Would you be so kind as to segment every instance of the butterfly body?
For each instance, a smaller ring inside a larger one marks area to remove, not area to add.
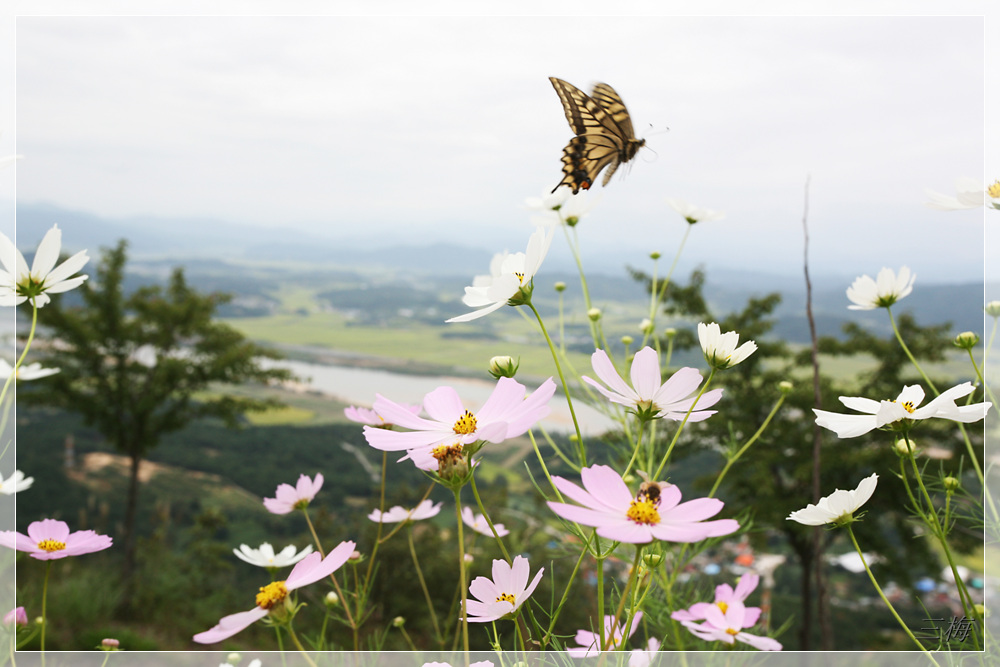
[[[645,139],[636,139],[628,112],[620,97],[612,87],[603,83],[595,84],[590,97],[574,86],[557,78],[549,78],[560,99],[568,122],[575,135],[563,150],[563,178],[553,191],[564,185],[571,187],[574,195],[581,189],[589,189],[602,170],[607,169],[602,184],[606,186],[619,166],[631,160],[645,143]]]

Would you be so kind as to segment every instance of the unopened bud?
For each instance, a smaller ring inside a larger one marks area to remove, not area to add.
[[[664,559],[662,555],[654,553],[651,553],[643,555],[642,560],[645,566],[652,569],[658,567],[662,564]]]
[[[466,553],[463,555],[463,559],[466,564],[470,564],[473,562],[474,558],[472,554],[470,553]]]
[[[119,650],[119,642],[117,639],[109,638],[104,638],[101,643],[100,650],[107,651],[115,651]]]
[[[645,335],[649,335],[654,332],[655,326],[649,318],[644,318],[640,323],[639,328],[640,332]]]
[[[555,283],[554,287],[555,291],[560,292],[561,292],[565,291],[566,287],[566,283],[562,281],[559,281]]]
[[[489,366],[489,372],[496,380],[502,377],[513,378],[518,370],[519,362],[515,362],[511,356],[495,356],[490,359]]]
[[[621,341],[623,345],[628,346],[632,344],[634,340],[632,336],[628,335],[624,335],[623,337],[622,335]]]
[[[241,654],[234,652],[228,655],[226,661],[228,663],[231,665],[237,665],[242,659]]]
[[[943,485],[947,492],[952,493],[960,488],[960,481],[956,478],[952,476],[945,476],[942,481]]]
[[[675,337],[677,333],[677,329],[672,327],[669,327],[665,329],[664,334],[668,339],[671,338]]]
[[[894,448],[898,455],[902,456],[906,456],[914,452],[916,448],[912,439],[904,438],[898,438],[894,444]]]
[[[995,300],[987,303],[984,309],[987,315],[995,318],[1000,316],[1000,300]]]
[[[661,253],[657,251],[654,251],[650,253],[650,257],[653,261],[657,260],[661,257]]]
[[[980,603],[974,605],[975,610],[978,615],[986,619],[989,615],[989,612],[985,605]]]
[[[962,349],[971,350],[978,343],[980,339],[978,335],[971,331],[965,331],[956,336],[953,342],[954,345]]]
[[[792,382],[785,380],[787,381],[780,381],[778,387],[780,392],[787,395],[789,393],[793,390],[794,386]]]
[[[601,310],[598,308],[592,308],[587,311],[587,315],[590,320],[596,322],[601,318],[602,314]]]
[[[392,623],[393,627],[400,628],[405,624],[405,618],[402,616],[398,616],[393,619]]]
[[[348,561],[354,563],[358,562],[362,559],[362,555],[359,550],[354,550],[349,557]]]
[[[324,602],[327,607],[335,607],[339,605],[339,597],[336,592],[330,591],[325,595]]]

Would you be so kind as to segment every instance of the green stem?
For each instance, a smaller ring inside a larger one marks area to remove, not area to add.
[[[476,486],[475,476],[471,476],[471,488],[479,510],[484,518],[502,552],[504,557],[508,564],[512,565],[512,559],[506,548],[482,502]]]
[[[581,467],[586,466],[586,457],[583,440],[577,417],[574,409],[571,394],[559,361],[558,355],[555,347],[545,327],[542,319],[536,308],[532,303],[527,303],[534,314],[551,352],[559,378],[563,389],[574,426],[574,429],[578,439],[581,463]]]
[[[677,429],[660,464],[655,472],[651,477],[652,480],[658,480],[666,465],[674,447],[678,441],[681,434],[692,412],[707,389],[713,378],[716,370],[713,366],[708,378],[701,387],[698,393]]]
[[[40,638],[41,664],[44,667],[45,663],[45,638],[48,621],[47,614],[47,592],[52,561],[47,559],[43,586],[42,609],[42,624]]]
[[[431,618],[436,638],[439,644],[443,644],[443,639],[434,607],[418,559],[412,535],[412,528],[408,525],[407,530],[407,534],[410,553],[415,567],[419,582],[425,598]]]
[[[880,597],[887,606],[893,616],[905,632],[917,646],[931,661],[937,667],[941,666],[934,658],[912,633],[906,624],[901,618],[887,598],[872,573],[864,557],[864,555],[857,541],[850,524],[847,524],[847,530],[852,542],[872,583]]]
[[[887,305],[886,310],[889,316],[891,325],[896,338],[905,354],[924,380],[934,393],[936,397],[940,393],[918,363],[903,340],[896,324],[890,308]]]
[[[343,593],[340,587],[337,579],[335,573],[331,573],[330,577],[338,595],[343,603],[343,608],[347,617],[348,625],[352,628],[354,639],[355,650],[358,650],[358,644],[359,640],[358,633],[358,629],[350,610],[349,600]],[[317,548],[322,558],[326,557],[320,541],[309,516],[307,507],[303,507],[302,510],[306,520],[309,529],[317,546]]]
[[[316,664],[309,655],[297,637],[292,628],[290,622],[287,627],[287,630],[291,638],[305,660],[313,667],[317,667]]]
[[[774,416],[784,401],[786,394],[783,393],[778,400],[760,427],[755,433],[732,457],[728,459],[724,467],[717,478],[707,497],[712,498],[730,468],[763,433]]]
[[[34,304],[34,299],[32,299],[32,321],[28,337],[23,350],[20,356],[17,360],[11,373],[5,380],[2,390],[0,390],[0,401],[3,401],[11,384],[15,381],[17,373],[27,355],[33,340],[37,326],[37,316],[38,308]]]
[[[628,614],[627,619],[622,628],[622,640],[620,646],[616,647],[619,650],[623,650],[627,642],[626,641],[630,635],[631,627],[638,609],[637,604],[637,593],[638,589],[637,580],[643,545],[636,545],[636,552],[629,578],[625,589],[622,593],[618,609],[612,623],[612,628],[617,627],[617,620],[624,608],[625,602],[630,592],[632,593],[632,604]]]
[[[466,567],[465,559],[463,523],[461,513],[460,488],[453,489],[455,500],[457,523],[457,534],[459,549],[459,559],[461,602],[462,639],[465,663],[466,667],[470,665],[467,607]]]
[[[655,293],[655,278],[651,287],[651,291],[654,297],[651,305],[650,316],[650,320],[654,327],[655,333],[655,325],[656,305],[662,302],[665,296],[666,291],[671,281],[672,275],[677,265],[683,249],[690,234],[691,229],[694,225],[688,224],[684,234],[675,254],[673,261],[663,281],[658,294]],[[644,337],[642,346],[645,346],[649,333]],[[654,339],[658,342],[658,338]]]

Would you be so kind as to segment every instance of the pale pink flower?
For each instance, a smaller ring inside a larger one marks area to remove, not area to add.
[[[629,667],[650,667],[655,656],[661,646],[661,642],[654,637],[650,637],[647,643],[646,649],[636,649],[632,650],[628,664]]]
[[[715,603],[696,603],[688,609],[675,611],[671,614],[671,618],[678,621],[700,621],[706,618],[705,614],[708,607],[715,606],[725,612],[729,604],[736,602],[744,602],[747,598],[756,588],[760,579],[759,575],[751,573],[744,573],[738,582],[735,590],[728,584],[721,584],[716,587]],[[746,608],[747,618],[747,626],[754,625],[761,611],[759,607]]]
[[[372,447],[386,451],[422,450],[425,454],[440,445],[469,444],[480,440],[495,443],[524,434],[532,426],[550,412],[548,405],[556,386],[550,377],[532,394],[526,396],[526,388],[514,379],[503,377],[498,380],[496,387],[481,408],[475,412],[465,409],[456,390],[447,386],[439,387],[426,395],[422,404],[430,419],[418,417],[401,405],[377,395],[374,410],[386,420],[410,431],[392,431],[368,426],[364,427],[365,438]]]
[[[726,606],[725,612],[719,605],[709,605],[705,610],[705,620],[700,623],[692,621],[681,621],[683,625],[694,635],[706,641],[721,641],[732,645],[736,639],[764,651],[782,651],[782,645],[774,639],[750,634],[742,631],[755,625],[760,615],[759,608],[747,609],[741,601],[734,600]]]
[[[319,553],[312,553],[295,565],[286,580],[273,582],[261,588],[256,597],[256,606],[249,610],[223,617],[215,627],[193,636],[195,642],[208,644],[221,641],[238,633],[256,621],[260,620],[269,614],[271,609],[279,605],[287,605],[288,594],[297,589],[316,582],[329,576],[347,562],[354,550],[356,544],[352,541],[340,542],[324,559]]]
[[[463,522],[476,532],[489,537],[494,536],[483,514],[474,514],[471,508],[467,506],[463,507],[461,517]],[[493,525],[499,537],[506,536],[509,532],[502,523],[494,523]]]
[[[301,474],[295,487],[285,483],[277,485],[275,498],[264,498],[263,503],[267,510],[275,514],[286,514],[298,509],[304,509],[320,490],[324,480],[322,473],[317,473],[314,479],[310,479],[307,475]]]
[[[652,347],[645,347],[635,354],[631,367],[631,386],[621,378],[607,354],[602,350],[596,350],[592,356],[592,367],[603,385],[584,375],[583,380],[595,388],[610,401],[634,409],[641,418],[665,418],[678,421],[683,420],[694,402],[694,395],[703,378],[696,369],[688,367],[680,369],[665,381],[661,383],[659,355]],[[705,409],[720,401],[723,389],[713,389],[702,394],[687,420],[691,422],[703,421],[716,412]]]
[[[701,498],[681,503],[681,493],[677,486],[662,482],[657,484],[658,493],[642,490],[634,497],[620,475],[607,465],[596,465],[580,470],[584,489],[558,476],[553,477],[553,483],[561,493],[579,505],[551,501],[547,504],[558,515],[570,521],[597,528],[597,535],[620,542],[639,544],[656,540],[690,543],[735,532],[740,526],[734,519],[705,521],[722,510],[724,503],[716,498]]]
[[[393,424],[382,418],[374,409],[355,406],[349,406],[344,409],[344,414],[349,420],[366,425],[381,428],[392,428]],[[419,413],[421,409],[421,405],[401,404],[400,405],[415,415]]]
[[[429,499],[422,501],[422,502],[412,509],[407,509],[401,506],[394,506],[385,512],[375,509],[368,515],[369,519],[375,522],[386,523],[396,523],[406,521],[415,521],[430,518],[438,514],[442,508],[443,502],[435,504]]]
[[[7,626],[14,624],[17,626],[25,626],[28,624],[28,620],[24,606],[20,606],[14,608],[3,617],[3,624]]]
[[[466,614],[468,622],[488,622],[500,619],[516,612],[536,588],[544,572],[544,568],[540,569],[529,585],[528,580],[530,572],[528,560],[521,556],[515,556],[512,565],[499,558],[493,561],[492,580],[482,576],[478,577],[471,583],[469,591],[476,600],[468,600],[466,604]]]
[[[615,650],[636,632],[643,615],[643,611],[637,611],[631,623],[628,637],[623,637],[624,628],[616,623],[613,615],[604,616],[604,647],[600,646],[600,634],[586,630],[578,630],[574,638],[578,646],[567,648],[567,652],[573,657],[582,658],[600,655],[603,650]]]
[[[13,531],[0,531],[0,545],[29,553],[34,558],[41,560],[54,560],[103,550],[112,546],[112,537],[98,534],[91,530],[78,531],[71,533],[67,524],[58,520],[44,519],[29,524],[26,535]]]

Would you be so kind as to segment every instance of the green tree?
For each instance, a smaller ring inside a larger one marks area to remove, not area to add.
[[[48,350],[48,364],[61,370],[21,398],[81,413],[86,424],[95,427],[117,450],[130,457],[130,472],[123,534],[125,601],[129,601],[133,590],[132,575],[135,570],[136,523],[140,463],[166,434],[179,430],[197,418],[218,418],[231,427],[238,426],[244,414],[281,405],[275,401],[225,395],[221,390],[226,385],[290,379],[290,371],[263,368],[260,358],[278,358],[278,353],[250,342],[232,327],[212,320],[217,307],[232,297],[221,293],[201,294],[188,285],[180,268],[175,269],[166,286],[143,286],[126,295],[124,285],[127,243],[123,238],[114,249],[106,250],[96,271],[96,279],[85,282],[79,290],[83,306],[69,306],[60,297],[39,311],[40,323],[48,329],[53,343]]]

